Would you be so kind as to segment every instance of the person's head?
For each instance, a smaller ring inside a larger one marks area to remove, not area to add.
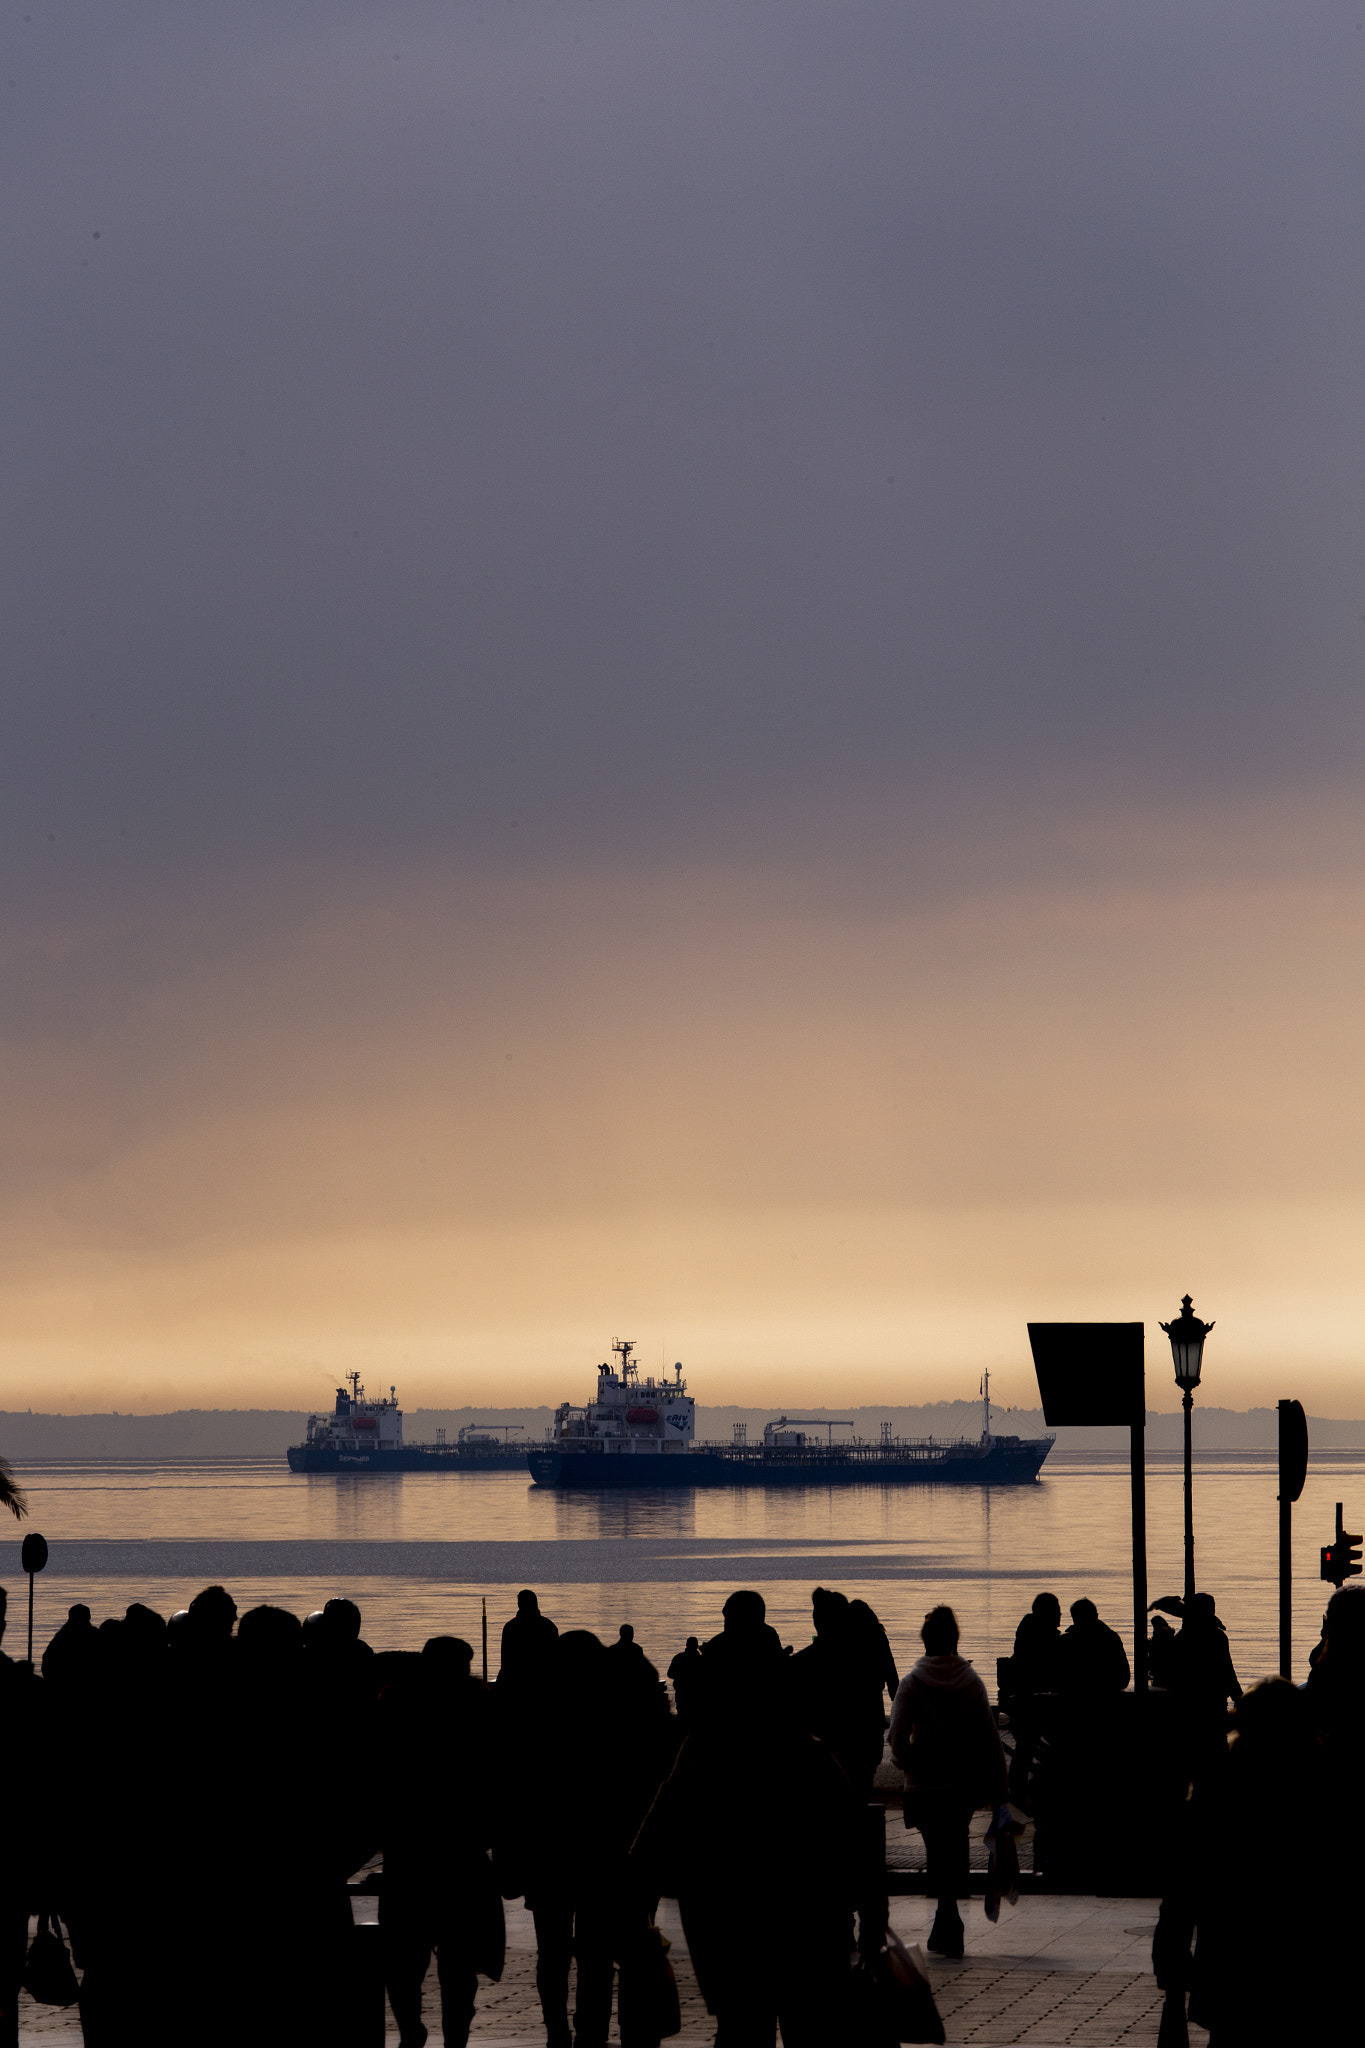
[[[1247,1690],[1236,1705],[1232,1717],[1234,1746],[1241,1762],[1256,1759],[1281,1770],[1303,1757],[1311,1746],[1312,1736],[1304,1694],[1290,1681],[1278,1675],[1262,1679]]]
[[[722,1609],[724,1631],[732,1635],[758,1631],[766,1624],[766,1605],[761,1595],[753,1590],[743,1589],[733,1592],[724,1603]]]
[[[1088,1598],[1082,1596],[1071,1604],[1070,1613],[1073,1624],[1078,1630],[1093,1626],[1099,1619],[1098,1610],[1094,1602]]]
[[[203,1637],[223,1641],[230,1637],[237,1618],[236,1604],[221,1585],[213,1585],[201,1591],[191,1602],[188,1611],[190,1622],[195,1631]]]
[[[1194,1594],[1191,1600],[1186,1604],[1184,1617],[1186,1624],[1193,1622],[1196,1628],[1205,1628],[1217,1624],[1216,1607],[1214,1597],[1206,1591]]]
[[[67,1621],[80,1630],[91,1626],[91,1610],[85,1603],[75,1603],[68,1610]]]
[[[302,1628],[297,1618],[287,1610],[271,1604],[261,1604],[243,1614],[237,1630],[237,1644],[247,1662],[258,1669],[281,1670],[290,1665],[302,1648]]]
[[[562,1632],[554,1647],[554,1682],[564,1698],[585,1709],[589,1708],[612,1671],[612,1663],[605,1646],[594,1632],[580,1629]]]
[[[346,1597],[335,1597],[326,1602],[322,1611],[323,1630],[325,1635],[336,1644],[353,1644],[359,1639],[361,1626],[361,1614],[357,1605]]]
[[[695,1636],[689,1636],[686,1640],[685,1648],[687,1652],[699,1651],[699,1638]]]
[[[921,1629],[921,1636],[926,1654],[932,1656],[956,1654],[959,1642],[959,1629],[955,1614],[947,1605],[937,1605],[926,1614]]]
[[[848,1619],[849,1607],[847,1597],[838,1591],[817,1587],[812,1591],[812,1608],[814,1628],[818,1637],[831,1637],[837,1635]]]
[[[1036,1596],[1031,1605],[1031,1613],[1042,1626],[1053,1631],[1060,1629],[1061,1617],[1061,1606],[1056,1594],[1044,1592]]]
[[[439,1680],[458,1681],[470,1677],[474,1650],[467,1641],[453,1636],[444,1635],[430,1638],[424,1643],[421,1655],[421,1666],[424,1677],[431,1676]]]
[[[518,1614],[522,1616],[537,1616],[539,1612],[538,1596],[532,1589],[522,1589],[517,1596],[517,1606]]]
[[[633,1625],[624,1623],[619,1626],[618,1639],[622,1644],[630,1644],[634,1642],[634,1632]]]
[[[130,1638],[140,1653],[152,1657],[164,1648],[166,1633],[166,1624],[163,1617],[144,1603],[134,1601],[125,1611],[125,1626]]]
[[[1365,1654],[1365,1587],[1342,1587],[1334,1593],[1327,1605],[1323,1625],[1329,1652],[1359,1660]]]

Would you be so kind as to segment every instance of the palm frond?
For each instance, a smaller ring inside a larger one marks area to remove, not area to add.
[[[0,1457],[0,1510],[8,1509],[18,1521],[28,1514],[28,1503],[25,1493],[14,1481],[11,1468],[6,1460]]]

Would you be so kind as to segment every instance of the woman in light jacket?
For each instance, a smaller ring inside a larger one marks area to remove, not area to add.
[[[898,1687],[892,1711],[889,1736],[893,1758],[906,1775],[905,1825],[919,1827],[926,1845],[928,1891],[939,1903],[927,1947],[950,1958],[963,1956],[964,1929],[957,1902],[968,1890],[969,1819],[976,1808],[1001,1805],[1008,1795],[1004,1756],[984,1685],[969,1663],[957,1654],[959,1631],[952,1609],[940,1605],[926,1615],[921,1632],[925,1653]]]

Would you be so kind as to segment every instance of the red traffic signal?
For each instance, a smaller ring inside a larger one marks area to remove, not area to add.
[[[1336,1534],[1332,1545],[1322,1547],[1320,1554],[1320,1578],[1340,1588],[1347,1579],[1362,1574],[1361,1549],[1363,1540],[1362,1535],[1344,1531],[1342,1523],[1342,1503],[1336,1505]]]

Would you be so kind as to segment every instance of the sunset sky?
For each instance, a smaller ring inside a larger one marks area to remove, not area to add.
[[[686,1368],[703,1402],[910,1402],[972,1394],[986,1365],[1002,1401],[1033,1400],[1027,1318],[1144,1318],[1153,1406],[1177,1403],[1156,1325],[1187,1290],[1218,1327],[1205,1356],[1207,1399],[1238,1408],[1295,1393],[1317,1414],[1365,1415],[1365,127],[1365,33],[1352,10],[1313,5],[681,0],[321,0],[206,8],[127,1],[8,14],[3,34],[4,457],[0,789],[0,1408],[310,1407],[353,1365],[415,1405],[579,1399],[615,1334]]]

